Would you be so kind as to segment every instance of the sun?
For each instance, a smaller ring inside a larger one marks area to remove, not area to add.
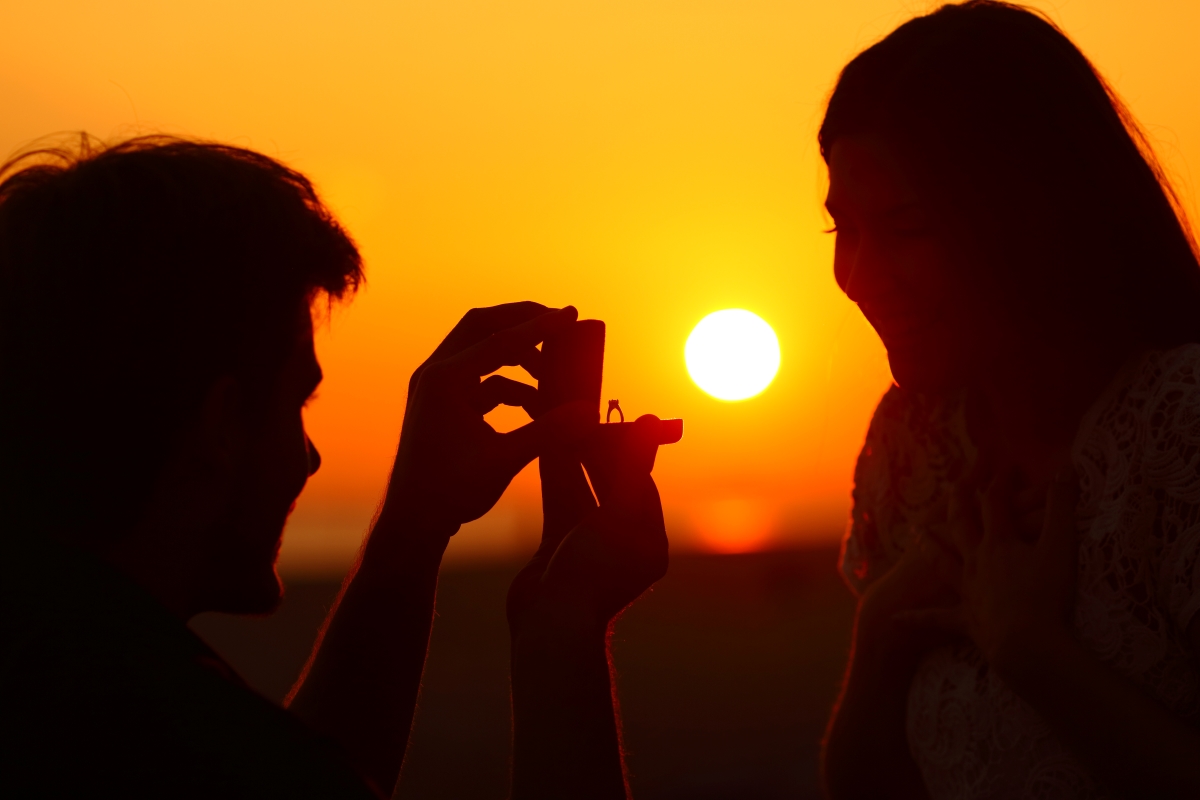
[[[702,390],[719,400],[734,401],[747,399],[760,393],[773,381],[780,364],[780,348],[775,332],[761,317],[744,309],[727,309],[710,313],[698,323],[688,337],[685,347],[685,361],[689,375]]]

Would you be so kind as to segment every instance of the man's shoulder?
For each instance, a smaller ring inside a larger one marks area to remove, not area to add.
[[[0,614],[4,653],[0,668],[6,705],[13,700],[13,689],[26,699],[44,695],[44,701],[71,704],[121,699],[133,712],[139,699],[194,684],[204,676],[196,659],[206,650],[184,625],[135,585],[83,554],[48,549],[37,554],[53,561],[53,566],[31,563],[4,582]]]
[[[17,580],[5,586],[6,603],[0,613],[4,650],[0,665],[0,787],[40,788],[31,796],[55,796],[121,785],[123,796],[161,795],[186,796],[372,797],[370,793],[333,747],[321,740],[286,711],[248,688],[180,621],[137,595],[137,590],[97,575],[77,574],[52,586]]]

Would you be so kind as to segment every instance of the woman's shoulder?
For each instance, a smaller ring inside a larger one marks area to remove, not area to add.
[[[1129,468],[1136,471],[1147,488],[1165,490],[1170,495],[1191,495],[1200,490],[1200,474],[1195,470],[1200,457],[1200,344],[1189,343],[1171,349],[1147,352],[1140,360],[1135,374],[1108,408],[1101,438],[1111,453],[1114,448],[1124,450]]]
[[[1175,348],[1145,352],[1119,375],[1098,406],[1099,413],[1073,460],[1080,476],[1080,525],[1087,531],[1081,542],[1076,622],[1083,640],[1125,674],[1146,685],[1173,707],[1197,708],[1195,669],[1187,666],[1185,633],[1200,608],[1200,401],[1200,344],[1190,343]],[[1179,694],[1180,684],[1164,680],[1186,675],[1190,688]],[[1158,641],[1158,650],[1128,643]],[[1129,661],[1156,652],[1156,658]]]
[[[964,472],[974,453],[966,434],[961,398],[930,398],[893,385],[884,395],[874,413],[855,467],[850,525],[843,543],[842,572],[853,589],[860,591],[899,558],[917,532],[944,517],[948,485]]]
[[[925,396],[894,385],[885,393],[875,411],[855,470],[855,498],[898,493],[906,505],[920,505],[931,486],[925,486],[929,481],[955,480],[973,457],[974,450],[967,433],[963,401],[960,396],[938,397]]]
[[[915,454],[916,450],[957,449],[966,437],[965,419],[962,398],[957,395],[946,397],[933,397],[906,390],[893,383],[882,397],[874,412],[860,457],[869,459],[876,456],[895,458]]]
[[[1195,394],[1200,392],[1200,343],[1186,343],[1170,349],[1146,351],[1140,360],[1137,371],[1132,382],[1132,388],[1137,392],[1148,392],[1153,395],[1159,394],[1164,390]]]
[[[1180,402],[1184,408],[1200,402],[1200,343],[1188,343],[1168,350],[1150,352],[1144,359],[1140,376],[1142,386],[1158,404]]]
[[[1097,407],[1095,424],[1089,425],[1088,432],[1094,440],[1098,436],[1111,446],[1120,442],[1136,451],[1144,447],[1155,447],[1155,441],[1200,433],[1200,343],[1188,343],[1169,349],[1147,351],[1121,373]]]

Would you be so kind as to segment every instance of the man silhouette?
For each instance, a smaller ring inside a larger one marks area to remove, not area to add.
[[[274,568],[286,515],[321,459],[305,432],[301,411],[322,378],[312,339],[312,304],[349,295],[363,279],[358,252],[303,176],[258,153],[221,145],[150,136],[107,148],[92,145],[36,150],[0,168],[0,502],[4,515],[3,656],[0,660],[0,788],[6,796],[239,797],[390,797],[403,758],[429,635],[438,567],[449,536],[492,506],[521,467],[542,454],[546,523],[542,548],[514,585],[509,604],[514,669],[514,795],[520,797],[621,797],[625,792],[604,640],[611,619],[666,570],[666,541],[653,480],[654,419],[608,459],[598,508],[582,474],[579,451],[597,425],[597,410],[576,404],[549,410],[516,432],[497,434],[481,417],[501,402],[541,411],[532,386],[488,374],[507,363],[537,371],[539,341],[575,320],[575,311],[521,303],[470,312],[413,376],[395,465],[376,522],[285,711],[250,690],[185,625],[199,612],[265,613],[276,607],[282,593]]]

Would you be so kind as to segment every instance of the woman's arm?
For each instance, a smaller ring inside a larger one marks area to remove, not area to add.
[[[833,799],[879,797],[912,798],[928,797],[916,764],[911,756],[906,737],[907,697],[913,676],[923,654],[945,639],[900,622],[895,616],[907,609],[951,602],[955,599],[946,574],[953,566],[939,549],[925,542],[905,553],[901,560],[867,589],[861,597],[855,619],[852,648],[843,687],[823,742],[822,772],[827,793]]]
[[[834,800],[876,797],[927,798],[920,775],[907,746],[905,726],[908,689],[916,667],[916,660],[889,646],[869,622],[870,612],[860,604],[854,627],[854,638],[842,689],[827,729],[822,748],[822,775],[827,795]]]
[[[969,635],[998,675],[1040,714],[1090,771],[1125,797],[1193,798],[1200,796],[1200,730],[1178,718],[1120,674],[1103,664],[1074,638],[1071,624],[1078,559],[1078,539],[1074,516],[1078,493],[1076,475],[1069,469],[1060,473],[1048,494],[1042,533],[1034,544],[1021,538],[1013,509],[1012,471],[1002,472],[986,491],[978,513],[968,513],[964,502],[955,516],[955,547],[961,556],[961,608],[949,611],[917,612],[909,616]],[[1200,628],[1195,623],[1188,628],[1193,642],[1200,645]]]
[[[597,425],[596,411],[564,406],[511,433],[497,434],[482,417],[498,404],[534,406],[535,388],[496,376],[480,381],[503,365],[533,365],[538,353],[535,346],[545,335],[574,320],[574,308],[552,311],[531,302],[470,311],[413,377],[398,450],[383,507],[365,545],[359,564],[349,577],[301,677],[286,703],[308,725],[340,742],[359,772],[390,797],[402,765],[430,634],[438,568],[449,537],[465,522],[481,516],[495,503],[516,473],[550,444],[575,441]]]
[[[1005,662],[999,672],[1017,694],[1030,703],[1090,770],[1120,795],[1125,797],[1200,798],[1200,731],[1174,715],[1124,677],[1105,665],[1064,630],[1038,643],[1026,639],[1022,654]],[[1197,626],[1190,626],[1195,640]]]

